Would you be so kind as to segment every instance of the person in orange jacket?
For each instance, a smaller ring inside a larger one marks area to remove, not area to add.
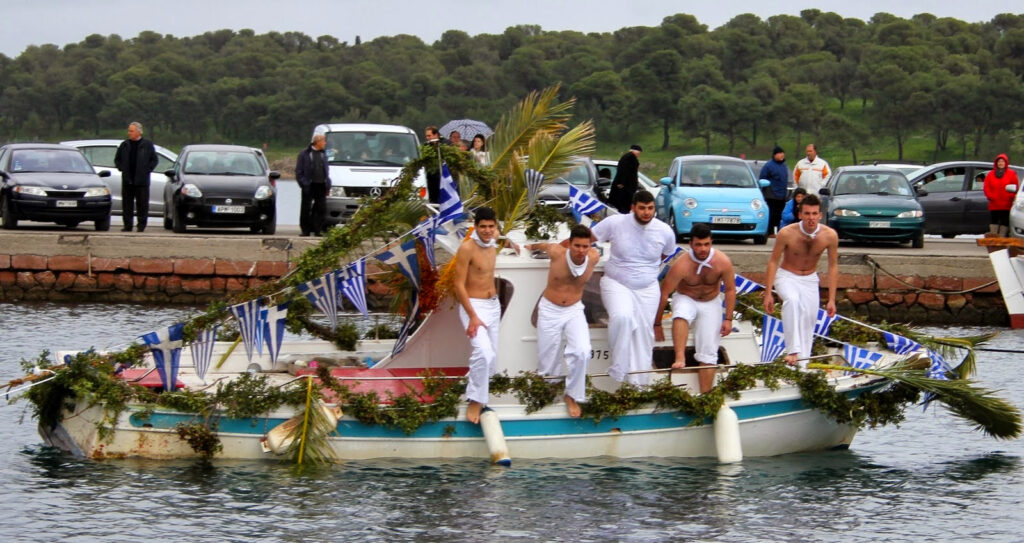
[[[1010,210],[1014,202],[1015,193],[1006,191],[1007,185],[1019,185],[1019,180],[1015,171],[1009,168],[1009,161],[1006,154],[999,154],[994,161],[994,169],[987,173],[984,182],[984,192],[988,200],[988,207],[990,214],[990,227],[989,236],[1006,237],[1009,233],[1009,218]]]

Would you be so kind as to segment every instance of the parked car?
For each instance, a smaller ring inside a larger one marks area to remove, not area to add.
[[[760,190],[769,183],[757,180],[747,161],[734,157],[710,155],[678,156],[671,163],[667,176],[660,180],[661,187],[656,196],[656,215],[671,226],[679,241],[687,237],[694,223],[709,223],[715,238],[752,239],[755,244],[766,244],[768,232],[768,208]]]
[[[607,204],[606,200],[611,188],[611,182],[614,178],[617,172],[618,160],[606,159],[593,159],[593,162],[598,172],[597,183],[595,191],[602,199]],[[638,187],[646,190],[652,193],[656,193],[658,186],[656,182],[641,172],[638,172],[638,179],[639,183]],[[601,175],[604,170],[607,170],[607,176]]]
[[[165,172],[167,179],[163,194],[164,206],[163,227],[182,234],[189,224],[207,227],[248,227],[252,233],[274,234],[276,227],[276,180],[281,177],[277,171],[269,171],[266,160],[260,150],[243,146],[206,144],[185,146],[171,170]]]
[[[84,221],[93,221],[97,231],[110,230],[111,195],[103,180],[111,172],[104,170],[96,173],[79,149],[63,145],[38,143],[7,144],[0,149],[0,215],[5,229],[14,229],[20,219],[56,223],[72,228]]]
[[[538,194],[538,202],[543,205],[554,207],[567,216],[573,215],[569,200],[569,193],[570,185],[601,201],[606,202],[606,194],[599,192],[597,181],[597,170],[593,161],[586,157],[579,157],[575,159],[578,165],[562,176],[550,181],[546,182]]]
[[[983,234],[988,231],[989,218],[988,203],[983,191],[984,178],[993,167],[992,162],[972,161],[955,161],[934,164],[920,169],[909,176],[910,183],[917,189],[923,189],[928,195],[918,197],[924,211],[926,220],[925,233],[941,235],[945,238],[952,238],[958,235]],[[1011,166],[1020,176],[1024,176],[1024,166]]]
[[[926,166],[923,162],[904,161],[896,160],[884,160],[863,160],[858,163],[861,165],[866,165],[888,167],[895,169],[899,171],[909,178],[917,171]]]
[[[61,142],[61,144],[79,148],[92,165],[96,173],[105,170],[110,172],[109,177],[105,178],[105,183],[110,190],[112,201],[112,215],[122,216],[121,172],[116,169],[114,162],[117,149],[122,140],[106,139],[78,140]],[[177,154],[159,145],[155,145],[158,158],[158,164],[150,176],[150,193],[149,216],[163,216],[163,188],[167,178],[163,172],[173,167]]]
[[[918,201],[918,194],[901,172],[892,168],[876,166],[847,166],[836,169],[828,184],[819,191],[823,202],[823,216],[827,225],[835,229],[840,239],[850,239],[858,241],[893,241],[912,244],[913,248],[922,248],[924,244],[925,213]]]

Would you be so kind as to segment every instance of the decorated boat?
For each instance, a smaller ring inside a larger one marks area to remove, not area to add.
[[[1016,238],[979,238],[978,244],[989,248],[989,257],[1001,291],[1010,321],[1010,327],[1014,329],[1024,328],[1024,257],[1024,240]]]

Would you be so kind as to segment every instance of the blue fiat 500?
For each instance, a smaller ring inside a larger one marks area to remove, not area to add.
[[[657,216],[671,226],[679,240],[687,238],[694,223],[708,223],[715,238],[752,239],[755,244],[766,244],[769,218],[767,205],[760,189],[769,185],[767,180],[757,180],[749,165],[743,160],[733,157],[709,155],[679,156],[673,160],[667,176],[660,180],[661,188],[656,197]]]

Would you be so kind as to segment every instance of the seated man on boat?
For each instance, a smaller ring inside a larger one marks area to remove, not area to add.
[[[660,293],[658,275],[663,257],[672,254],[676,249],[675,235],[669,226],[655,217],[655,200],[653,195],[644,189],[634,192],[630,214],[609,216],[592,227],[595,241],[611,241],[610,256],[600,282],[602,302],[609,314],[608,333],[612,363],[608,370],[609,376],[619,382],[626,381],[636,385],[650,384],[650,374],[645,372],[652,369],[653,333],[653,319]]]
[[[462,241],[455,257],[455,272],[453,288],[460,306],[459,314],[472,348],[469,360],[468,381],[466,392],[469,403],[467,418],[470,422],[478,423],[481,411],[489,399],[489,379],[497,371],[497,352],[501,311],[494,278],[497,249],[498,226],[494,210],[488,207],[480,207],[474,212],[474,232]]]
[[[562,374],[558,351],[564,335],[565,343],[564,358],[568,371],[566,378],[564,400],[571,417],[579,417],[581,413],[579,403],[585,401],[586,372],[591,350],[590,336],[582,301],[584,286],[589,280],[600,257],[599,251],[591,245],[591,230],[585,226],[577,225],[571,230],[567,248],[558,243],[541,243],[526,245],[527,249],[544,251],[550,256],[550,265],[546,287],[538,303],[537,321],[538,373],[547,376],[558,376]]]
[[[661,296],[653,327],[655,340],[660,341],[665,340],[661,317],[671,293],[672,297],[672,335],[675,358],[672,368],[682,368],[686,366],[686,350],[689,333],[693,330],[695,341],[695,359],[701,367],[708,367],[698,371],[699,388],[702,394],[708,392],[714,384],[714,367],[717,363],[720,338],[731,334],[736,296],[735,275],[732,263],[728,256],[712,247],[711,229],[707,224],[699,223],[691,228],[690,250],[675,260],[661,284]],[[725,300],[723,313],[722,292],[724,287]]]

